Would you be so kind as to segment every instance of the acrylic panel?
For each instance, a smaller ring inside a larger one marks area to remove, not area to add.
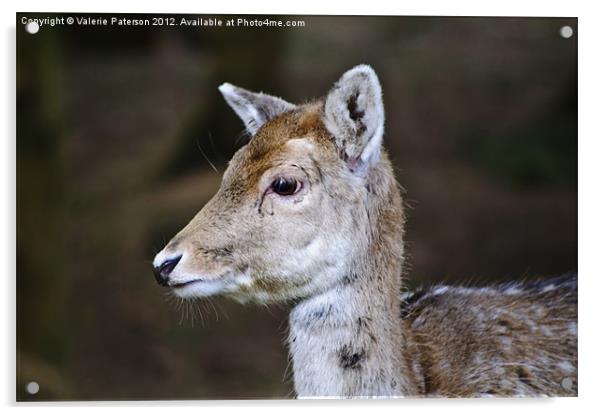
[[[287,399],[301,397],[577,396],[577,18],[229,15],[17,13],[17,401],[118,400]]]

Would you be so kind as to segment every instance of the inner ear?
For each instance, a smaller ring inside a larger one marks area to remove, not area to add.
[[[296,106],[280,98],[270,95],[262,93],[255,93],[228,83],[224,83],[219,88],[226,101],[244,123],[248,133],[252,136],[260,129],[263,124],[285,112],[295,109]]]
[[[360,122],[363,117],[365,113],[362,111],[358,109],[357,100],[359,93],[355,93],[349,100],[347,106],[347,110],[348,108],[350,118],[357,123]]]
[[[366,65],[360,65],[346,72],[335,84],[327,96],[324,107],[324,121],[335,142],[348,166],[354,173],[363,174],[369,165],[377,161],[380,157],[380,150],[384,128],[384,112],[381,87],[376,74],[373,69]]]

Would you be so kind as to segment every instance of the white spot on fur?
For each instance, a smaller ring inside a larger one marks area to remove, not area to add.
[[[523,291],[520,289],[516,287],[511,287],[503,291],[504,294],[511,295],[517,295],[522,293]]]
[[[567,361],[560,361],[557,366],[563,373],[568,374],[573,373],[575,370],[574,366],[569,362]]]
[[[445,293],[449,290],[449,287],[445,286],[439,286],[433,291],[433,295],[437,296]]]

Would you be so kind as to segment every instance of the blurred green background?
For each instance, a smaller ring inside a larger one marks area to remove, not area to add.
[[[242,143],[242,125],[222,99],[216,87],[226,81],[298,102],[324,94],[343,71],[361,62],[374,66],[383,85],[387,119],[385,142],[395,164],[397,177],[406,190],[407,215],[407,285],[411,287],[440,281],[477,284],[514,279],[557,275],[577,268],[577,19],[567,18],[288,17],[306,22],[304,28],[44,27],[35,36],[25,32],[20,17],[47,17],[30,13],[17,15],[17,352],[17,394],[19,400],[48,400],[266,398],[291,396],[292,383],[286,374],[287,354],[283,341],[287,328],[286,307],[245,307],[219,298],[200,305],[203,320],[176,306],[154,282],[150,262],[157,251],[199,210],[218,188],[221,177],[210,168],[203,151],[223,174],[226,162]],[[28,381],[40,383],[40,393],[30,396],[24,390]],[[576,33],[568,40],[559,35],[563,25],[571,25]]]

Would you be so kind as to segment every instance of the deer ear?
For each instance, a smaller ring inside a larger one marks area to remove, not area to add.
[[[369,65],[359,65],[346,72],[335,84],[326,98],[324,109],[324,120],[326,127],[333,136],[336,144],[339,148],[344,159],[352,172],[358,175],[364,175],[368,167],[379,159],[384,128],[384,111],[381,86],[374,70]]]
[[[229,105],[241,119],[244,123],[250,135],[254,135],[264,123],[287,111],[294,109],[294,105],[280,98],[266,94],[252,92],[225,82],[218,88]]]

